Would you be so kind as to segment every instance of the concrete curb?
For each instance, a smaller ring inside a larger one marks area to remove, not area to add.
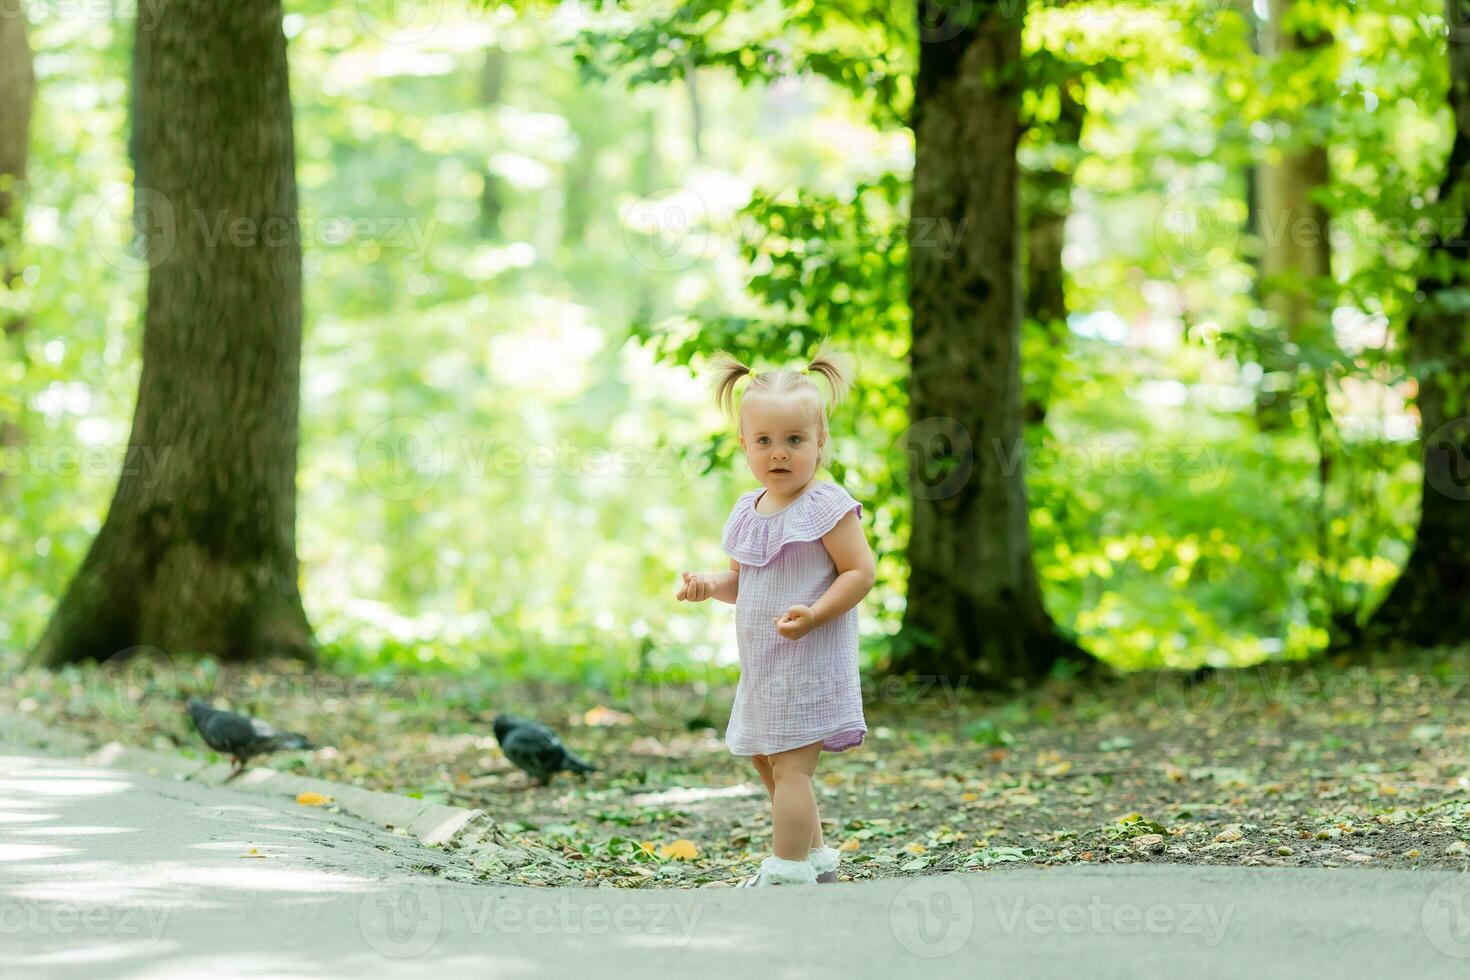
[[[482,846],[497,833],[484,811],[440,804],[324,780],[282,773],[266,768],[251,768],[227,785],[236,792],[292,798],[307,790],[329,796],[345,813],[396,831],[401,830],[428,845],[447,845],[474,829],[475,844]],[[0,741],[82,758],[88,765],[119,768],[166,776],[187,776],[196,783],[221,784],[231,771],[228,763],[205,764],[183,756],[135,748],[113,741],[99,748],[90,740],[75,732],[52,728],[23,716],[0,712]]]

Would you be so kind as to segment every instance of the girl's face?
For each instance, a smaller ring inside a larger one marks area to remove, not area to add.
[[[778,495],[796,492],[803,488],[815,474],[820,450],[825,441],[825,432],[820,431],[813,422],[809,406],[798,400],[759,398],[743,402],[743,421],[740,441],[753,474],[768,489]]]

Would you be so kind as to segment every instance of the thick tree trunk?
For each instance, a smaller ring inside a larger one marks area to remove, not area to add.
[[[1401,640],[1426,646],[1465,642],[1470,636],[1470,350],[1461,298],[1470,290],[1470,210],[1465,202],[1470,201],[1470,45],[1462,32],[1450,31],[1448,39],[1450,67],[1449,99],[1455,123],[1454,141],[1437,200],[1454,202],[1453,221],[1444,236],[1436,235],[1427,253],[1426,271],[1417,285],[1425,299],[1412,313],[1406,329],[1409,364],[1418,381],[1417,403],[1423,437],[1422,511],[1413,549],[1404,570],[1364,631],[1368,641]],[[1464,24],[1470,16],[1470,0],[1446,0],[1449,24]]]
[[[1025,317],[1038,325],[1045,335],[1052,364],[1041,366],[1049,377],[1056,363],[1065,355],[1068,308],[1065,291],[1065,271],[1063,260],[1066,224],[1071,211],[1071,195],[1075,172],[1070,163],[1076,156],[1085,119],[1085,106],[1074,96],[1070,81],[1059,84],[1060,111],[1052,135],[1054,151],[1065,164],[1027,175],[1032,193],[1032,205],[1027,216],[1026,259]],[[1044,421],[1050,393],[1044,387],[1026,398],[1024,413],[1027,424],[1038,424]]]
[[[907,606],[892,665],[894,671],[969,676],[971,684],[1000,685],[1033,680],[1047,674],[1058,658],[1081,653],[1060,635],[1043,607],[1032,557],[1022,459],[1022,405],[1019,348],[1022,307],[1017,146],[1023,4],[994,0],[976,4],[962,31],[951,38],[921,40],[913,122],[916,147],[910,239],[910,298],[913,322],[910,393],[913,516],[908,555],[911,567]]]
[[[1308,288],[1283,284],[1302,282],[1331,275],[1331,246],[1328,233],[1329,211],[1311,198],[1312,192],[1327,185],[1330,177],[1327,148],[1319,144],[1298,144],[1281,150],[1279,157],[1261,163],[1256,170],[1256,194],[1263,245],[1259,271],[1264,281],[1260,291],[1266,308],[1274,313],[1281,331],[1276,339],[1284,349],[1263,356],[1263,378],[1257,394],[1256,415],[1260,429],[1269,430],[1290,426],[1290,407],[1295,397],[1297,356],[1287,345],[1321,344],[1331,341],[1329,312],[1318,308]],[[1325,30],[1310,36],[1282,27],[1297,0],[1270,0],[1270,19],[1259,37],[1264,56],[1274,59],[1323,49],[1334,42]]]
[[[129,445],[132,461],[120,480],[105,523],[32,655],[44,664],[106,658],[139,644],[157,647],[170,655],[204,652],[233,661],[276,655],[310,657],[314,646],[298,590],[295,545],[295,485],[301,340],[301,258],[286,50],[279,0],[229,4],[197,0],[171,0],[147,30],[139,17],[134,49],[135,205],[146,223],[149,271],[140,388]]]

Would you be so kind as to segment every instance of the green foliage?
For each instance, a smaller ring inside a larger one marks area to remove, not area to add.
[[[730,609],[673,602],[679,569],[725,567],[718,534],[733,497],[751,484],[730,430],[693,374],[718,346],[776,364],[804,357],[824,337],[858,355],[858,388],[832,418],[839,478],[863,501],[880,583],[864,606],[864,664],[881,664],[904,605],[908,524],[907,394],[910,107],[917,43],[912,6],[804,2],[750,6],[703,0],[652,10],[603,6],[573,27],[536,3],[513,19],[485,9],[453,10],[412,44],[374,31],[361,10],[302,0],[287,10],[307,283],[298,536],[307,609],[332,661],[361,670],[474,672],[606,682],[703,665],[726,672],[734,653]],[[1047,400],[1046,424],[1025,434],[1033,548],[1049,611],[1091,650],[1124,667],[1303,656],[1354,625],[1393,579],[1414,528],[1419,475],[1401,334],[1425,271],[1422,229],[1454,207],[1435,192],[1449,146],[1442,22],[1432,0],[1296,5],[1334,35],[1330,50],[1268,67],[1250,51],[1249,25],[1236,8],[1206,1],[1031,5],[1020,152],[1030,207],[1049,172],[1071,177],[1070,210],[1066,330],[1026,325],[1025,388]],[[127,87],[130,22],[51,18],[35,25],[39,95],[16,306],[30,325],[2,348],[0,418],[20,427],[23,454],[0,455],[0,647],[30,645],[100,526],[121,468],[152,464],[123,456],[137,383],[144,268],[128,251]],[[1331,279],[1290,284],[1322,315],[1286,336],[1253,295],[1262,229],[1246,227],[1249,166],[1287,149],[1326,139],[1333,175],[1324,197],[1340,227]],[[1283,428],[1262,432],[1254,412],[1267,364],[1290,376]],[[1079,144],[1057,130],[1062,86],[1088,109]],[[499,95],[487,102],[484,65],[503,61]]]

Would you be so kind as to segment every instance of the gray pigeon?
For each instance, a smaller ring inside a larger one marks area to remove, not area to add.
[[[285,749],[311,749],[316,747],[308,739],[297,733],[279,731],[267,723],[245,715],[213,708],[209,703],[197,697],[189,697],[187,707],[195,726],[206,744],[212,749],[230,756],[233,768],[227,782],[240,774],[251,757]]]
[[[493,724],[495,735],[504,755],[516,766],[524,771],[541,785],[549,785],[551,778],[559,771],[582,773],[595,771],[597,767],[581,759],[566,749],[555,732],[546,725],[505,715],[498,715]]]

